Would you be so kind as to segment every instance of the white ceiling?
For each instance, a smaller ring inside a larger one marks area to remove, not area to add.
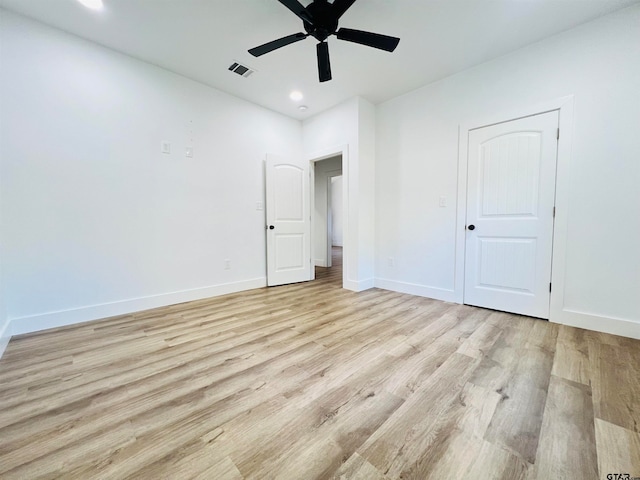
[[[322,84],[318,82],[314,39],[310,38],[258,58],[246,53],[249,48],[303,30],[301,21],[276,0],[104,0],[105,9],[100,12],[88,10],[75,0],[0,0],[1,6],[172,71],[294,118],[303,119],[359,94],[373,103],[379,103],[570,28],[615,10],[634,4],[639,0],[358,0],[342,18],[341,26],[401,37],[401,42],[393,54],[332,38],[329,38],[333,80]],[[234,60],[256,69],[257,73],[246,79],[227,71]],[[302,91],[309,109],[302,113],[288,97],[293,88]]]

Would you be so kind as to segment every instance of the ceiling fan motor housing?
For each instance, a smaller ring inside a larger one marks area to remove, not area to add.
[[[313,19],[313,24],[312,24],[304,20],[304,27],[307,33],[315,38],[319,41],[325,41],[328,37],[336,32],[338,27],[338,17],[334,11],[333,4],[329,4],[327,0],[316,0],[308,6],[307,10]]]

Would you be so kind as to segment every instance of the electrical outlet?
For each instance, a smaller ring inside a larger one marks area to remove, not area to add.
[[[388,266],[391,267],[395,267],[395,258],[393,257],[389,257],[388,260]]]
[[[263,202],[259,201],[257,202],[256,203],[256,210],[261,211],[263,211],[264,207]]]
[[[193,147],[186,147],[185,152],[185,156],[188,158],[193,158],[194,154]]]
[[[439,199],[439,206],[442,207],[447,207],[447,197],[444,196],[440,196]]]
[[[231,268],[231,260],[229,259],[225,259],[224,262],[224,269],[226,270],[230,270]]]
[[[161,153],[166,154],[171,154],[171,143],[167,141],[162,141],[161,144]]]

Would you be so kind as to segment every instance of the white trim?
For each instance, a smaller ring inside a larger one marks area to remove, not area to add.
[[[559,121],[560,137],[558,141],[558,157],[556,175],[556,212],[554,226],[552,269],[552,289],[550,297],[550,321],[571,325],[571,315],[566,315],[564,310],[565,294],[565,288],[568,229],[570,204],[570,197],[572,144],[574,115],[574,106],[573,97],[559,109]],[[585,328],[591,328],[586,326],[590,320],[585,316]]]
[[[306,155],[307,160],[310,162],[310,172],[312,172],[310,182],[311,208],[313,208],[315,199],[315,191],[314,187],[315,179],[315,162],[338,156],[342,156],[343,194],[343,288],[351,290],[357,291],[357,282],[349,280],[349,261],[352,257],[357,258],[357,245],[350,245],[349,238],[349,180],[350,176],[349,171],[349,148],[348,144],[343,144],[338,146],[315,151]],[[314,238],[313,223],[312,221],[311,230],[311,235],[312,243]],[[315,279],[315,272],[312,272],[312,278]],[[352,288],[355,284],[356,288]]]
[[[610,334],[633,338],[640,339],[640,322],[626,319],[606,317],[585,312],[565,309],[560,317],[560,322],[557,318],[552,322],[579,328],[602,332]]]
[[[331,177],[327,177],[326,180],[327,195],[326,199],[327,206],[325,222],[326,224],[326,242],[325,249],[326,265],[329,269],[332,265],[332,243],[333,231],[332,198],[331,199],[332,192],[331,185],[332,187]]]
[[[90,321],[152,309],[186,302],[259,288],[266,287],[266,277],[256,278],[256,279],[187,290],[96,305],[61,311],[50,312],[36,315],[11,319],[11,335],[18,335]]]
[[[554,286],[551,295],[550,320],[562,323],[562,307],[564,299],[564,265],[566,254],[570,178],[571,146],[573,126],[574,97],[571,95],[535,105],[497,114],[493,114],[461,124],[459,130],[457,215],[456,228],[456,237],[454,285],[454,297],[456,303],[464,303],[464,270],[467,187],[468,135],[471,130],[553,111],[559,111],[559,126],[561,134],[558,146],[556,184],[556,214],[553,239],[552,280]]]
[[[11,332],[11,322],[6,320],[5,324],[0,331],[0,359],[5,351],[8,344],[12,337]]]
[[[468,135],[470,128],[459,126],[459,131],[458,166],[457,173],[458,177],[457,188],[456,211],[456,220],[454,268],[454,297],[456,303],[463,304],[464,300],[464,273],[465,251],[466,204],[467,190],[468,164]]]
[[[326,172],[327,176],[327,208],[326,225],[327,229],[326,250],[326,267],[331,267],[332,265],[333,230],[332,205],[332,194],[333,190],[332,185],[332,179],[337,177],[342,176],[342,163],[340,170],[334,170]]]
[[[359,292],[371,289],[376,287],[376,278],[369,278],[371,279],[361,280],[362,281],[346,280],[344,283],[343,288],[356,292]]]
[[[382,289],[413,295],[430,298],[447,302],[456,302],[455,294],[453,290],[445,289],[423,285],[397,281],[388,279],[376,278],[375,281],[375,286]]]
[[[329,266],[325,260],[326,259],[315,259],[315,266],[320,267],[326,268],[329,267]]]

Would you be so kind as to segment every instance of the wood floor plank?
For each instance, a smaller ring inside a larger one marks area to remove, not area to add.
[[[640,368],[640,348],[632,348],[591,341],[589,345],[589,354],[591,363],[594,412],[596,417],[606,421],[636,432],[640,434],[640,376],[638,372]]]
[[[479,478],[485,478],[493,480],[526,480],[530,470],[531,465],[520,456],[506,449],[492,443],[484,441],[479,452],[465,474],[461,478],[465,480],[476,480]]]
[[[332,480],[387,480],[389,479],[376,468],[364,459],[358,454],[358,453],[354,453],[332,476]]]
[[[340,249],[335,249],[334,269],[317,268],[315,282],[258,289],[99,320],[13,338],[0,362],[0,479],[257,479],[324,478],[384,480],[446,478],[540,480],[550,478],[594,478],[597,457],[597,479],[622,469],[639,476],[640,341],[572,328],[520,316],[376,289],[357,293],[342,289]]]
[[[194,476],[193,475],[193,480],[209,480],[213,479],[220,480],[244,480],[234,463],[227,457],[214,465],[213,465],[206,470]],[[172,480],[178,477],[172,476],[174,477],[167,477],[167,480]],[[134,476],[130,480],[134,480],[139,477]],[[184,475],[184,471],[181,471],[180,476]]]
[[[475,359],[454,353],[447,360],[367,441],[357,452],[364,458],[386,475],[392,478],[398,477],[408,465],[414,465],[431,446],[442,415],[449,409],[452,402],[456,401],[477,363]]]
[[[485,437],[487,441],[505,447],[514,453],[521,456],[529,463],[535,462],[551,370],[553,362],[552,355],[540,349],[524,349],[519,352],[520,358],[511,374],[501,386],[494,390],[502,396],[502,400],[497,407]]]
[[[484,388],[467,383],[463,388],[458,398],[450,406],[446,413],[440,417],[438,426],[431,431],[432,441],[432,447],[425,450],[413,464],[407,463],[399,476],[404,479],[424,479],[461,478],[474,462],[483,445],[483,438],[493,416],[496,407],[501,400],[501,396]]]
[[[442,336],[425,345],[416,346],[409,350],[400,357],[403,362],[402,368],[397,370],[385,383],[385,388],[388,392],[405,399],[409,398],[414,392],[420,388],[423,383],[459,348],[460,342],[455,338]]]
[[[208,478],[229,478],[244,479],[229,457],[207,443],[201,438],[190,443],[166,455],[157,461],[135,472],[127,478],[134,480],[172,480],[178,478],[196,478],[209,472],[214,475]]]
[[[640,477],[640,434],[638,433],[596,418],[595,423],[596,440],[598,453],[598,462],[600,478],[607,478],[607,474],[629,474],[630,478],[635,478]]]
[[[546,403],[537,456],[535,463],[535,475],[530,475],[530,479],[544,480],[554,478],[578,478],[586,480],[598,480],[597,455],[591,387],[552,375]]]
[[[484,357],[475,373],[470,380],[474,384],[491,389],[502,396],[502,400],[497,407],[485,437],[486,440],[509,450],[531,464],[535,461],[547,392],[557,336],[557,326],[531,319],[522,318],[522,328],[515,328],[514,324],[503,325],[503,334]]]
[[[586,385],[591,385],[588,335],[586,330],[564,326],[560,326],[552,374],[559,377]]]
[[[490,319],[494,316],[499,314],[493,313],[487,316],[487,321],[482,323],[459,348],[457,352],[475,358],[482,358],[492,347],[500,337],[502,330],[496,326],[490,323]]]

